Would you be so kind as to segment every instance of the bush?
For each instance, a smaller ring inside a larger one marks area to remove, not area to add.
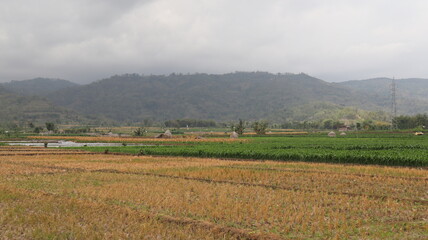
[[[255,122],[254,122],[252,126],[254,131],[255,131],[257,135],[262,135],[266,134],[266,130],[268,126],[268,123],[264,121],[259,122],[257,121]]]

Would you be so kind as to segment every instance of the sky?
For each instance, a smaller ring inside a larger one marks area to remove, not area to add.
[[[428,78],[427,58],[428,54],[428,1],[424,0],[246,0],[33,0],[0,0],[0,82],[29,79],[37,77],[59,78],[81,83],[85,83],[124,73],[153,74],[188,73],[211,73],[216,74],[240,71],[265,71],[275,73],[304,73],[329,81],[340,81],[381,77],[407,78],[412,77]]]

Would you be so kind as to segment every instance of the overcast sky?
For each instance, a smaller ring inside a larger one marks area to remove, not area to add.
[[[428,0],[422,0],[209,0],[4,0],[0,0],[0,82],[38,77],[61,78],[82,83],[105,78],[115,74],[131,73],[148,74],[191,73],[199,72],[220,73],[239,71],[258,71],[304,73],[329,81],[340,81],[384,76],[401,78],[412,77],[428,77]]]

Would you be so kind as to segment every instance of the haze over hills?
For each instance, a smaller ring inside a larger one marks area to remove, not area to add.
[[[60,79],[38,78],[33,79],[18,81],[13,81],[0,84],[8,91],[22,95],[29,96],[42,96],[65,88],[74,86],[78,86],[78,84],[65,80]]]
[[[8,91],[0,85],[0,124],[19,124],[31,122],[35,124],[41,125],[47,122],[62,123],[79,122],[85,119],[72,111],[56,106],[46,99],[39,96],[22,96]]]
[[[238,72],[219,75],[211,74],[193,74],[189,75],[175,74],[167,76],[142,76],[135,74],[116,76],[86,85],[64,89],[48,95],[48,98],[57,104],[86,114],[92,113],[120,121],[140,121],[145,118],[152,118],[158,120],[185,118],[210,119],[225,121],[241,118],[250,120],[265,119],[279,122],[288,119],[301,120],[310,119],[324,110],[326,113],[349,106],[362,106],[366,109],[376,111],[383,109],[364,93],[360,93],[335,84],[328,83],[305,74],[286,74],[276,75],[264,72]]]
[[[398,108],[398,114],[407,114],[428,113],[428,79],[414,78],[409,78],[407,79],[396,79],[396,96]],[[361,80],[355,80],[338,83],[341,86],[354,90],[367,93],[375,97],[380,100],[379,105],[387,108],[391,106],[391,87],[392,79],[388,78],[373,78],[375,79]]]
[[[391,105],[390,96],[390,79],[374,79],[336,83],[329,83],[305,74],[272,74],[264,72],[237,72],[226,74],[172,74],[168,76],[145,76],[130,74],[115,76],[85,85],[78,85],[64,80],[38,79],[11,82],[4,85],[7,90],[0,87],[0,92],[2,112],[0,120],[54,118],[60,116],[63,122],[68,115],[73,121],[80,118],[73,112],[98,119],[108,119],[124,123],[140,122],[147,118],[159,121],[187,118],[198,119],[211,119],[219,121],[235,121],[240,118],[247,120],[257,120],[264,119],[274,122],[334,119],[350,119],[361,120],[366,118],[387,121]],[[404,79],[397,81],[399,114],[428,113],[428,97],[425,93],[428,89],[428,79]],[[46,97],[27,97],[37,95]]]
[[[414,78],[409,78],[407,79],[395,79],[397,92],[401,97],[406,98],[415,98],[423,100],[428,100],[428,96],[427,92],[428,88],[428,79]],[[377,94],[383,96],[389,96],[392,79],[388,78],[373,78],[375,79],[361,80],[355,80],[338,83],[341,85],[357,90]]]

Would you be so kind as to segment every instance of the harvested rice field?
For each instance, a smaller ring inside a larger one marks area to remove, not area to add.
[[[428,239],[428,175],[426,169],[420,168],[348,165],[321,163],[288,162],[157,156],[142,156],[96,153],[72,150],[20,147],[0,147],[0,239]]]

